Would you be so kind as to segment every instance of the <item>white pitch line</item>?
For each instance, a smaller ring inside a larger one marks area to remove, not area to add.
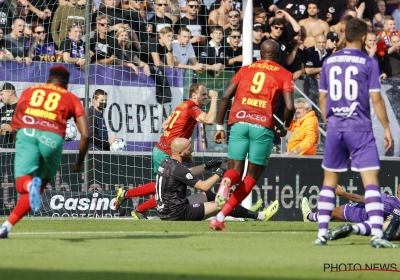
[[[215,231],[199,232],[176,232],[166,231],[168,232],[161,231],[157,232],[153,231],[128,231],[102,232],[95,231],[91,232],[14,232],[10,232],[10,235],[77,235],[75,234],[89,235],[120,234],[138,235],[153,234],[163,234],[167,235],[170,234],[174,235],[181,234],[197,235],[202,234],[304,234],[304,232],[290,231],[282,231],[260,232],[229,232],[220,233]]]

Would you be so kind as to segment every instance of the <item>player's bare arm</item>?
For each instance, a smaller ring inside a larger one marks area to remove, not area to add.
[[[203,123],[203,124],[212,125],[214,124],[216,116],[216,111],[218,94],[217,91],[213,90],[210,90],[209,93],[209,97],[211,98],[211,102],[210,107],[208,113],[204,113],[204,112],[197,117],[196,121]]]
[[[86,116],[80,116],[75,120],[77,128],[81,135],[79,146],[79,151],[78,158],[75,164],[73,165],[72,170],[74,172],[81,172],[83,171],[82,166],[85,156],[88,150],[89,144],[89,130],[87,118]]]
[[[386,152],[391,148],[393,144],[393,140],[392,138],[387,115],[386,110],[385,104],[380,92],[371,92],[370,95],[373,106],[377,116],[382,125],[384,129],[384,138],[385,142]]]
[[[346,192],[344,188],[342,186],[338,185],[335,189],[335,191],[336,195],[341,196],[354,202],[359,203],[365,204],[365,198],[364,196]]]
[[[223,125],[224,120],[227,109],[229,105],[229,100],[235,95],[238,84],[233,82],[230,82],[227,87],[220,101],[219,107],[218,110],[217,125]],[[214,136],[214,142],[217,143],[221,143],[225,142],[225,134],[224,130],[218,130],[218,128]]]
[[[204,181],[200,180],[195,184],[194,188],[198,189],[198,190],[206,192],[207,191],[213,187],[220,179],[220,176],[216,174],[215,174],[209,178],[208,179]]]

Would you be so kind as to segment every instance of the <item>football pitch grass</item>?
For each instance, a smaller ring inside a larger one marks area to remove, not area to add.
[[[201,222],[164,222],[157,220],[140,221],[123,219],[117,220],[81,219],[23,219],[11,232],[8,239],[0,240],[0,280],[27,279],[46,279],[67,280],[90,279],[98,280],[109,279],[228,279],[236,280],[243,279],[255,280],[272,279],[400,279],[400,273],[393,272],[371,271],[332,272],[326,265],[339,266],[349,269],[358,264],[363,268],[373,265],[375,269],[387,265],[392,270],[400,270],[400,249],[375,249],[370,246],[369,237],[355,236],[331,242],[325,247],[320,247],[310,244],[316,237],[318,223],[288,222],[226,222],[229,232],[216,232],[209,230],[207,221]],[[331,223],[332,228],[342,223]]]

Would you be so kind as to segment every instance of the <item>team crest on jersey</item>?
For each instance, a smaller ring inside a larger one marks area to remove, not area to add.
[[[186,176],[186,178],[190,180],[193,179],[193,175],[191,173],[187,173]]]
[[[328,10],[330,14],[331,12],[331,14],[335,12],[335,8],[334,7],[330,7]]]
[[[285,51],[286,47],[286,46],[282,44],[281,46],[281,50],[284,51]]]

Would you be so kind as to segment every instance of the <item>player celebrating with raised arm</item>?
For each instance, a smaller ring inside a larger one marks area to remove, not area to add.
[[[395,248],[399,247],[382,238],[383,206],[378,183],[378,174],[380,166],[379,159],[371,124],[369,98],[371,100],[377,115],[384,129],[384,138],[387,145],[386,150],[390,148],[393,142],[388,122],[384,101],[381,96],[380,91],[379,69],[376,61],[360,50],[367,34],[367,24],[359,19],[350,19],[346,25],[345,34],[347,43],[344,49],[334,54],[324,61],[320,81],[320,90],[319,99],[322,117],[327,125],[327,135],[325,145],[325,151],[322,166],[324,170],[324,177],[323,186],[319,194],[318,207],[319,214],[318,219],[319,230],[317,239],[313,243],[320,246],[327,245],[327,230],[335,204],[335,194],[334,189],[338,182],[340,172],[347,171],[349,157],[352,157],[351,170],[360,172],[365,189],[365,206],[371,225],[371,246],[378,248]]]
[[[81,172],[83,163],[88,147],[89,128],[86,116],[79,98],[67,90],[70,74],[66,68],[62,66],[51,67],[49,77],[46,84],[35,85],[25,90],[21,95],[12,120],[13,132],[16,136],[15,169],[16,189],[21,195],[17,204],[8,218],[0,228],[0,238],[7,238],[11,228],[31,210],[35,212],[39,211],[41,207],[41,194],[47,184],[55,175],[60,165],[67,120],[73,117],[81,135],[78,158],[76,163],[72,167],[72,172]]]
[[[189,92],[190,99],[179,104],[170,116],[166,119],[162,125],[164,131],[159,141],[153,149],[152,157],[153,163],[153,172],[157,174],[158,167],[162,161],[168,158],[172,155],[171,144],[174,139],[180,137],[189,139],[191,137],[197,122],[209,125],[214,124],[215,119],[218,94],[215,90],[210,90],[209,95],[211,102],[208,113],[203,112],[200,107],[205,106],[207,102],[207,90],[205,85],[201,83],[196,83],[191,85]],[[117,210],[127,198],[144,195],[155,194],[155,181],[142,186],[128,190],[127,191],[121,188],[118,191],[115,206]],[[154,196],[131,212],[134,218],[139,219],[147,218],[144,214],[145,211],[157,206]],[[205,170],[221,165],[222,159],[214,160],[204,165]]]
[[[216,143],[221,143],[225,138],[223,123],[230,99],[235,95],[235,99],[230,112],[228,124],[232,125],[228,147],[228,165],[229,169],[224,175],[217,194],[216,201],[220,208],[224,205],[222,209],[210,223],[210,228],[214,230],[227,230],[224,223],[225,217],[243,201],[251,191],[268,163],[272,147],[274,123],[273,113],[277,105],[278,99],[282,93],[286,106],[284,114],[284,129],[288,127],[293,119],[294,111],[293,83],[292,74],[275,62],[279,47],[275,41],[268,40],[261,44],[261,55],[262,59],[240,69],[238,73],[232,79],[224,93],[219,105],[217,131],[213,138]],[[247,154],[248,154],[248,169],[245,177],[225,205],[230,187],[238,183],[244,171],[244,167]],[[278,201],[275,206],[270,208],[268,220],[278,211]],[[281,136],[286,135],[286,130],[282,130]]]

